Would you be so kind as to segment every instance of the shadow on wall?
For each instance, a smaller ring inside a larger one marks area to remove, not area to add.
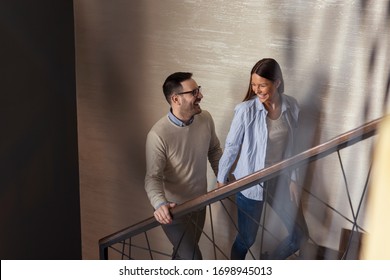
[[[38,0],[33,2],[29,1],[2,1],[0,5],[0,32],[2,39],[0,51],[1,59],[1,118],[2,122],[0,152],[1,156],[0,181],[0,259],[7,259],[40,260],[57,259],[81,259],[81,251],[77,136],[76,101],[74,57],[73,2],[65,0],[60,1]]]

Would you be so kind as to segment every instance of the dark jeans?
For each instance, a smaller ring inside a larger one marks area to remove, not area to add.
[[[299,208],[294,202],[290,200],[289,183],[289,179],[285,176],[278,176],[265,182],[265,198],[267,202],[273,209],[281,219],[288,232],[288,235],[269,256],[268,259],[286,259],[300,249],[308,239],[308,230],[301,206]],[[239,232],[236,237],[231,250],[231,259],[244,259],[249,249],[255,242],[263,207],[263,201],[258,201],[247,198],[238,192],[236,199],[238,209],[238,228]]]
[[[200,239],[205,222],[206,208],[191,213],[179,218],[173,220],[172,224],[166,225],[161,225],[165,233],[173,246],[172,259],[179,260],[202,260],[202,254],[199,248],[198,243]]]

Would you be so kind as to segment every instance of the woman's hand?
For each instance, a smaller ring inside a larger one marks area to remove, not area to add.
[[[290,198],[292,202],[293,200],[298,207],[299,207],[299,201],[300,203],[299,194],[299,188],[296,182],[292,180],[291,180],[289,188],[290,192]]]

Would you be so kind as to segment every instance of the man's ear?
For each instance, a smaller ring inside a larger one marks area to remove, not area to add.
[[[174,94],[172,94],[170,98],[171,102],[171,104],[176,104],[180,105],[180,99],[178,95]]]

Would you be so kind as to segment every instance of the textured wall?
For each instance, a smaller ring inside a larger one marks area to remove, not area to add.
[[[177,71],[191,71],[204,90],[202,108],[211,111],[215,120],[217,132],[223,145],[231,120],[234,106],[241,101],[247,88],[250,68],[262,57],[274,57],[281,64],[285,77],[286,93],[295,96],[301,104],[308,129],[305,135],[305,146],[317,144],[382,115],[388,106],[389,60],[389,1],[337,1],[333,0],[299,1],[276,0],[272,1],[141,0],[133,1],[75,0],[76,54],[80,164],[83,259],[98,259],[98,239],[152,215],[152,210],[143,189],[145,167],[144,144],[147,131],[169,109],[160,87],[167,75]],[[329,159],[318,162],[312,174],[314,182],[306,187],[350,217],[340,168],[336,168],[338,159],[336,155]],[[332,248],[337,248],[341,228],[345,226],[343,220],[335,217],[324,208],[318,206],[309,196],[305,201],[308,222],[312,234],[318,242]],[[368,168],[370,144],[365,143],[343,153],[352,190],[352,202],[357,205]],[[233,237],[233,232],[224,230],[228,248]],[[215,178],[209,173],[209,186],[214,187]],[[225,227],[222,217],[220,227]]]

